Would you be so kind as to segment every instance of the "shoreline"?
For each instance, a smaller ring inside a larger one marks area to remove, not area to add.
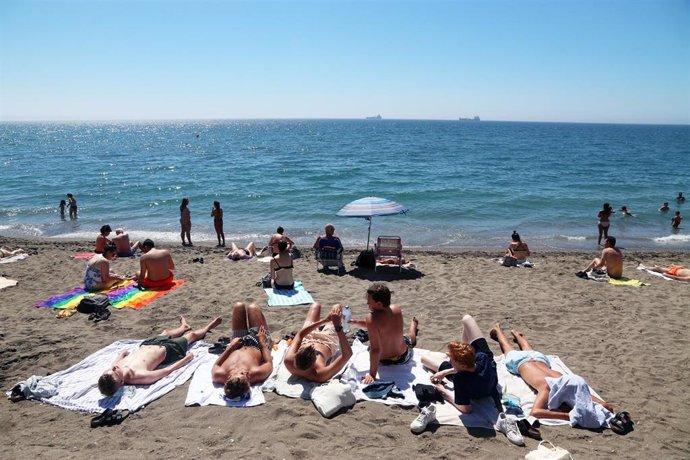
[[[573,275],[600,252],[575,250],[535,251],[533,269],[501,267],[495,260],[505,249],[458,250],[405,250],[404,254],[417,266],[417,271],[361,270],[350,266],[360,249],[346,250],[344,276],[316,270],[313,252],[305,249],[303,258],[295,260],[295,276],[324,307],[337,302],[351,304],[354,318],[360,319],[368,311],[362,294],[373,281],[387,282],[393,292],[393,302],[402,306],[406,327],[413,315],[419,319],[418,347],[443,352],[447,343],[461,336],[460,324],[463,314],[473,315],[486,336],[495,323],[522,331],[538,351],[559,356],[572,371],[583,376],[598,393],[616,409],[631,412],[636,430],[626,436],[564,427],[541,427],[543,438],[570,451],[575,458],[648,458],[663,452],[665,458],[686,458],[690,451],[683,435],[690,398],[684,387],[690,355],[690,311],[687,302],[690,284],[669,281],[635,270],[636,262],[690,265],[688,251],[625,251],[624,274],[649,284],[639,288],[584,281]],[[323,458],[337,452],[339,458],[399,458],[412,453],[417,458],[517,458],[536,448],[538,441],[526,439],[527,448],[513,447],[502,434],[478,433],[461,427],[433,425],[421,435],[410,434],[409,424],[419,412],[364,401],[328,420],[318,415],[311,402],[266,393],[266,404],[249,409],[217,407],[184,407],[189,381],[111,428],[90,429],[88,415],[29,401],[13,403],[4,398],[0,403],[6,442],[0,445],[0,458],[57,457],[88,459],[105,451],[135,458]],[[300,328],[308,306],[267,308],[265,292],[254,285],[268,268],[259,261],[225,262],[223,250],[207,246],[160,246],[170,249],[176,265],[175,278],[187,280],[183,286],[139,310],[114,310],[109,320],[94,324],[82,314],[59,320],[51,309],[31,306],[36,302],[81,285],[85,261],[68,258],[71,253],[93,250],[93,241],[1,238],[0,243],[11,247],[22,246],[33,254],[15,263],[0,265],[0,275],[20,281],[18,285],[0,290],[3,348],[0,352],[0,385],[5,390],[33,375],[46,375],[66,368],[119,339],[144,339],[175,323],[181,314],[195,327],[221,315],[224,323],[206,339],[211,343],[229,331],[231,303],[239,301],[261,304],[273,336],[278,337]],[[139,266],[136,258],[117,259],[112,262],[113,271],[127,273]],[[650,369],[650,359],[664,356],[657,364],[659,372]],[[498,356],[500,347],[489,339],[489,346]],[[191,261],[200,255],[206,259],[204,265]]]

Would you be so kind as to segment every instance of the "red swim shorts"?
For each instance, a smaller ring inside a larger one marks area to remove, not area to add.
[[[171,287],[174,283],[174,275],[171,273],[169,277],[163,280],[153,281],[145,277],[141,283],[144,288],[164,288]]]
[[[667,274],[674,276],[677,276],[678,271],[685,269],[685,267],[672,265],[667,272],[664,273]]]

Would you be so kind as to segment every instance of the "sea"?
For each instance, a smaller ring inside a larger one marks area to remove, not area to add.
[[[623,248],[690,249],[690,202],[681,204],[674,200],[679,191],[690,195],[690,126],[470,121],[384,120],[308,120],[239,120],[107,122],[0,122],[0,236],[95,240],[101,226],[124,227],[134,239],[150,238],[165,244],[180,244],[179,207],[182,197],[190,198],[193,243],[216,245],[211,209],[214,199],[222,204],[227,244],[254,241],[261,247],[279,225],[300,246],[310,246],[326,224],[331,222],[347,247],[365,248],[371,223],[371,242],[379,235],[400,235],[405,247],[438,248],[490,248],[507,246],[513,229],[533,248],[597,249],[597,214],[605,201],[618,211],[611,218],[610,232]],[[368,196],[387,198],[410,208],[407,213],[366,219],[336,217],[338,210],[350,202]],[[78,200],[78,218],[61,217],[57,206],[70,192]],[[679,230],[672,231],[671,218],[677,210],[686,217]],[[617,210],[626,205],[635,217],[625,217]],[[657,209],[667,200],[671,210],[663,214]]]

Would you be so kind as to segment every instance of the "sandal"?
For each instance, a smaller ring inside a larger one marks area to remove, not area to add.
[[[111,426],[120,424],[129,414],[124,415],[122,410],[115,410],[108,408],[102,414],[91,419],[91,428],[95,428],[103,426]]]
[[[633,426],[634,424],[628,412],[618,412],[609,422],[609,428],[615,433],[621,435],[625,435],[634,430]]]

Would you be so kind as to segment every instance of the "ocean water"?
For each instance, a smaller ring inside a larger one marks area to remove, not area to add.
[[[193,242],[215,243],[211,211],[212,201],[219,200],[224,210],[225,240],[263,244],[279,224],[301,245],[310,245],[326,223],[332,222],[348,247],[365,247],[368,221],[334,216],[346,203],[368,195],[393,199],[410,208],[408,214],[373,218],[371,235],[399,234],[406,246],[439,247],[500,247],[507,245],[511,231],[517,230],[533,248],[596,248],[597,214],[604,201],[618,209],[625,204],[637,217],[612,216],[610,233],[618,238],[620,246],[631,248],[690,249],[690,204],[677,204],[674,198],[680,190],[690,196],[690,126],[387,120],[223,120],[213,121],[35,123],[0,123],[0,235],[94,239],[102,224],[126,228],[136,239],[148,237],[168,243],[179,243],[179,203],[183,197],[190,197]],[[79,206],[78,220],[61,219],[57,206],[69,191],[76,196]],[[680,231],[672,232],[670,220],[676,209],[687,215]],[[664,201],[670,201],[671,211],[663,215],[658,209]]]

